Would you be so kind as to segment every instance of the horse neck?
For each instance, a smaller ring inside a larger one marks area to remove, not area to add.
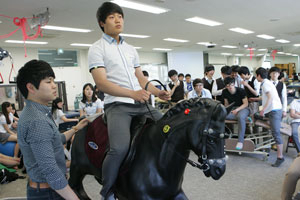
[[[167,175],[173,179],[182,179],[183,174],[186,164],[185,159],[189,157],[189,155],[190,151],[188,147],[188,143],[186,133],[186,127],[183,127],[173,132],[166,138],[164,140],[161,147],[161,151],[158,159],[158,167],[161,169],[159,170],[166,173],[163,174]]]

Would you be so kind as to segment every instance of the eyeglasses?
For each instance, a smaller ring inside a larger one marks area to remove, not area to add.
[[[196,84],[195,87],[199,87],[203,86],[203,84]]]
[[[226,87],[234,86],[236,84],[232,83],[231,84],[227,84]]]

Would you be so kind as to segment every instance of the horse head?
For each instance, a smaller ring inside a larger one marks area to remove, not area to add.
[[[176,113],[180,113],[182,114],[170,120],[179,126],[183,126],[186,134],[189,146],[188,148],[192,150],[199,158],[197,163],[187,159],[187,162],[193,166],[203,170],[204,174],[208,177],[211,177],[217,181],[225,172],[226,158],[225,160],[224,145],[225,119],[228,111],[220,102],[211,99],[201,98],[192,99],[180,102],[166,113],[166,117],[172,117]]]

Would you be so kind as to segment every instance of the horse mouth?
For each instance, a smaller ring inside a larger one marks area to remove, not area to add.
[[[226,167],[226,163],[227,157],[223,157],[225,158],[217,159],[209,159],[207,163],[208,165],[209,166],[207,170],[203,171],[206,177],[211,177],[215,180],[219,180],[223,175],[225,173]]]

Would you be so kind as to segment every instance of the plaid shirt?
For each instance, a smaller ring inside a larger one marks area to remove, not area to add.
[[[42,183],[47,182],[53,190],[58,190],[63,189],[68,183],[65,176],[66,172],[67,172],[65,163],[64,150],[63,144],[66,140],[65,136],[59,132],[57,127],[52,117],[50,109],[46,106],[26,99],[26,106],[21,113],[18,125],[18,142],[23,155],[25,167],[29,176],[32,181]]]

